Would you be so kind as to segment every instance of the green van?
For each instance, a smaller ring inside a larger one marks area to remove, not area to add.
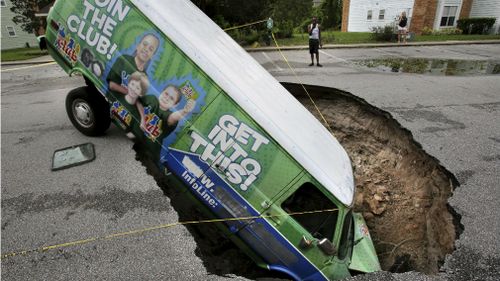
[[[83,74],[87,86],[72,90],[66,98],[66,107],[70,120],[82,134],[93,136],[103,134],[112,121],[146,148],[155,163],[179,183],[178,188],[186,190],[215,217],[224,219],[223,228],[228,237],[251,257],[259,266],[284,273],[296,280],[332,280],[344,278],[354,273],[378,271],[380,267],[367,226],[361,215],[353,212],[354,180],[349,157],[335,138],[272,76],[191,2],[186,0],[157,1],[146,0],[58,0],[49,13],[46,40],[49,53],[66,72]]]

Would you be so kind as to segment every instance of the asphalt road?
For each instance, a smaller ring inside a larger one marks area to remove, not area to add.
[[[185,217],[164,193],[165,187],[148,174],[131,143],[117,128],[112,126],[104,138],[87,138],[73,128],[64,111],[64,98],[67,91],[84,84],[80,77],[68,77],[58,66],[53,64],[33,67],[19,66],[2,66],[1,91],[1,197],[2,207],[1,234],[2,254],[17,254],[1,259],[2,280],[216,280],[253,278],[249,274],[231,270],[231,261],[221,257],[209,259],[203,253],[203,231],[183,226],[164,226],[168,224],[184,221]],[[396,274],[383,272],[354,278],[360,280],[497,280],[500,275],[500,211],[500,167],[500,75],[475,73],[471,75],[438,75],[392,72],[390,68],[370,67],[355,61],[363,59],[415,57],[441,59],[459,59],[500,63],[500,44],[354,49],[324,49],[320,51],[323,68],[308,67],[309,57],[306,51],[288,51],[284,53],[294,70],[290,70],[278,52],[251,52],[253,56],[280,81],[320,85],[345,90],[387,111],[411,132],[427,153],[438,159],[461,183],[450,200],[451,207],[460,214],[464,230],[456,244],[457,249],[447,259],[439,276],[427,276],[415,272]],[[84,165],[55,172],[50,170],[54,150],[86,142],[94,143],[97,154],[96,160]],[[44,251],[36,250],[52,244],[58,247]],[[154,230],[147,229],[159,225],[164,227]]]

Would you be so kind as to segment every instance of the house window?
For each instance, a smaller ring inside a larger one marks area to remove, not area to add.
[[[15,30],[13,26],[6,26],[7,31],[9,35],[9,37],[16,37],[17,35]]]
[[[6,1],[4,0],[0,0],[0,7],[6,7]]]
[[[456,15],[456,14],[458,7],[456,6],[444,6],[440,25],[441,27],[454,26]]]
[[[383,9],[379,11],[379,20],[384,20],[385,14],[385,9]]]
[[[282,203],[282,209],[289,213],[294,220],[298,222],[301,226],[317,239],[327,238],[328,240],[333,241],[338,215],[338,207],[320,191],[316,186],[311,183],[305,183],[294,193]]]
[[[367,15],[367,20],[372,20],[372,10],[368,10]]]

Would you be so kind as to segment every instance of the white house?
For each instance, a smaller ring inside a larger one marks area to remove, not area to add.
[[[343,0],[343,8],[342,31],[357,32],[368,32],[375,26],[382,26],[394,24],[394,18],[402,12],[400,11],[406,11],[409,18],[409,30],[418,34],[425,28],[436,30],[453,27],[457,27],[457,20],[461,18],[476,17],[495,17],[497,21],[492,29],[492,33],[499,33],[500,23],[500,0]]]
[[[10,0],[0,0],[1,22],[1,49],[3,50],[17,48],[22,48],[28,46],[35,47],[39,46],[35,35],[26,32],[21,29],[21,27],[13,22],[12,19],[15,15],[14,13],[10,11],[10,7],[12,7],[12,4]]]
[[[496,21],[491,31],[493,33],[500,34],[500,0],[476,0],[473,1],[470,13],[470,17],[495,17]]]
[[[402,11],[406,11],[407,17],[411,19],[412,12],[414,4],[414,0],[351,0],[350,4],[347,29],[351,32],[362,32],[371,31],[372,27],[391,25],[395,23],[395,18],[399,16]],[[409,23],[411,23],[410,19]]]

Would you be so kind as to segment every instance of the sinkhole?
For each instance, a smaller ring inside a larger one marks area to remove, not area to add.
[[[411,132],[404,128],[387,112],[372,106],[362,99],[341,90],[316,86],[304,85],[322,114],[327,120],[335,136],[347,152],[351,160],[356,184],[354,210],[363,214],[368,226],[383,270],[393,272],[417,271],[427,274],[436,274],[443,263],[446,255],[454,251],[454,242],[463,230],[459,216],[447,203],[453,191],[459,184],[454,175],[441,165],[437,159],[427,154],[413,138]],[[221,234],[214,224],[186,225],[197,246],[195,253],[202,261],[207,271],[220,276],[236,275],[251,279],[269,280],[289,279],[285,276],[259,268],[240,250]],[[150,160],[141,145],[133,145],[139,159],[155,179],[165,195],[169,197],[173,207],[179,215],[179,221],[191,221],[207,219],[207,215],[202,212],[185,196],[186,192],[175,189]],[[304,90],[303,85],[290,83],[282,83],[308,110],[320,120],[319,115]]]
[[[455,241],[462,230],[459,215],[449,206],[448,201],[453,191],[459,184],[454,175],[441,165],[438,160],[425,152],[420,144],[415,141],[410,131],[404,128],[387,112],[373,106],[362,99],[341,90],[316,86],[304,85],[329,124],[335,136],[351,158],[356,187],[354,210],[362,213],[368,225],[383,270],[394,272],[419,271],[428,274],[436,274],[443,263],[446,255],[452,253]],[[283,83],[285,87],[314,115],[320,120],[318,113],[300,84]]]

